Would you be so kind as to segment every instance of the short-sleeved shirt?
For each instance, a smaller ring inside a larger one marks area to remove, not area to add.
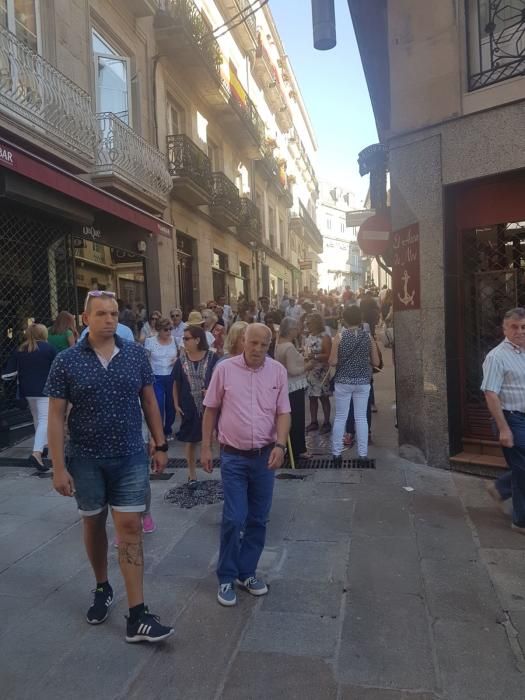
[[[162,376],[171,375],[173,367],[178,355],[178,350],[177,345],[174,339],[170,338],[171,342],[168,344],[159,343],[158,336],[153,336],[145,339],[144,346],[149,355],[152,368],[155,375]]]
[[[56,334],[50,333],[48,328],[48,337],[47,342],[55,348],[58,353],[70,347],[69,342],[69,338],[73,336],[73,333],[71,329],[67,329],[64,333]]]
[[[225,360],[216,366],[204,399],[204,406],[221,409],[218,425],[219,442],[243,450],[260,448],[276,441],[276,420],[278,415],[291,412],[288,394],[288,379],[286,369],[278,362],[266,356],[261,368],[253,369],[246,364],[243,354]]]
[[[515,345],[505,338],[501,343],[488,353],[483,364],[483,381],[481,387],[481,391],[490,391],[498,394],[501,405],[504,410],[525,412],[525,350]]]
[[[68,421],[70,436],[71,455],[76,456],[100,458],[111,458],[137,454],[144,449],[142,434],[142,420],[139,395],[144,387],[154,383],[154,377],[146,351],[140,344],[124,341],[115,334],[115,342],[120,351],[110,360],[108,367],[104,368],[96,353],[89,343],[89,336],[80,341],[77,345],[57,355],[50,371],[44,393],[53,398],[67,399],[72,405]]]

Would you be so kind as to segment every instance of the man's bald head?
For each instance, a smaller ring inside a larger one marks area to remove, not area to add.
[[[248,324],[245,334],[244,353],[246,364],[250,367],[255,369],[263,365],[271,342],[272,336],[270,329],[266,325],[259,323]]]

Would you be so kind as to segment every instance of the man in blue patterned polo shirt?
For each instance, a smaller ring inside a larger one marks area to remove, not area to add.
[[[153,389],[154,377],[144,348],[137,343],[124,341],[116,334],[118,307],[114,294],[96,290],[88,294],[83,319],[90,333],[75,346],[61,353],[52,366],[46,387],[50,399],[48,433],[49,446],[54,469],[53,484],[58,493],[65,496],[75,496],[83,519],[85,547],[96,578],[93,603],[87,613],[88,624],[100,624],[107,618],[113,599],[113,591],[108,579],[106,519],[110,505],[119,541],[119,563],[126,587],[129,609],[126,636],[128,642],[158,642],[172,635],[173,628],[161,625],[157,616],[150,614],[144,603],[143,588],[143,560],[141,514],[144,510],[149,474],[149,459],[144,449],[140,403],[154,441],[153,463],[155,471],[162,472],[167,464],[167,451],[161,418]],[[66,469],[64,451],[64,424],[68,402],[72,405],[68,420],[70,444],[69,462]]]

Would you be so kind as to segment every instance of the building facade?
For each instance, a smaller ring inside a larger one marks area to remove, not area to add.
[[[494,0],[457,0],[448,3],[392,2],[385,0],[348,0],[369,87],[381,141],[388,146],[391,192],[398,423],[400,443],[416,446],[429,465],[475,469],[503,464],[494,439],[480,388],[484,355],[501,340],[499,327],[504,310],[525,303],[525,3]],[[396,267],[402,273],[396,286]]]
[[[187,313],[198,303],[223,294],[232,302],[266,292],[275,297],[302,286],[300,263],[322,245],[302,211],[314,213],[318,189],[314,167],[316,142],[300,92],[268,7],[256,10],[245,0],[48,0],[5,0],[0,11],[0,364],[20,341],[29,322],[49,323],[64,308],[79,317],[89,289],[112,289],[126,303],[167,311],[177,303]],[[20,416],[16,408],[16,387],[0,387],[0,442],[5,442]]]
[[[335,184],[321,181],[317,220],[323,239],[323,252],[319,269],[319,286],[325,290],[342,290],[348,285],[354,292],[365,285],[365,264],[357,240],[357,225],[348,226],[347,217],[349,212],[356,209],[356,199],[353,193]]]

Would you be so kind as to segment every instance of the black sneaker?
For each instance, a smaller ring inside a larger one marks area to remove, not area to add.
[[[89,624],[96,625],[103,623],[108,617],[110,608],[113,602],[113,591],[111,587],[100,587],[94,590],[94,597],[93,602],[86,615],[86,619]]]
[[[134,623],[130,623],[129,618],[127,618],[126,642],[131,643],[144,642],[156,643],[166,639],[174,634],[174,628],[166,626],[161,624],[158,616],[150,613],[146,607],[140,618]]]

